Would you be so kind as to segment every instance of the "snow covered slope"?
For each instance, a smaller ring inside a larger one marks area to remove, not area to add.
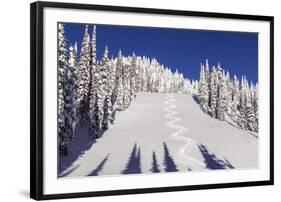
[[[179,94],[169,94],[139,93],[136,99],[126,111],[117,113],[116,121],[104,135],[95,142],[88,143],[89,139],[86,128],[81,128],[71,149],[72,151],[79,150],[87,150],[81,153],[77,151],[69,154],[62,162],[66,168],[60,174],[60,176],[79,176],[112,175],[135,173],[168,172],[181,171],[190,171],[210,169],[241,169],[254,168],[258,167],[258,137],[251,135],[249,131],[242,130],[224,121],[223,122],[212,118],[208,115],[204,114],[191,95]],[[82,143],[86,143],[86,147],[79,147]]]

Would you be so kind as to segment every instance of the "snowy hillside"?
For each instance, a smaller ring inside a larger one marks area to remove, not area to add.
[[[80,176],[109,175],[115,175],[133,173],[170,172],[177,171],[195,171],[209,169],[246,169],[258,167],[258,139],[253,132],[241,129],[230,123],[213,118],[203,112],[192,95],[186,94],[138,93],[135,100],[128,109],[117,113],[115,123],[105,132],[101,138],[95,139],[89,136],[87,126],[80,127],[76,134],[75,141],[69,142],[69,154],[60,158],[61,167],[58,175],[67,177]]]

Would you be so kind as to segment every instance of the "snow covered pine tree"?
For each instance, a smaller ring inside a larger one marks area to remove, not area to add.
[[[90,41],[90,37],[88,31],[88,25],[86,25],[83,39],[82,44],[80,56],[80,60],[77,71],[77,81],[78,89],[77,87],[78,105],[78,113],[79,123],[82,124],[86,121],[88,113],[88,97],[89,93],[90,75],[90,64],[91,56]]]
[[[77,66],[77,53],[74,47],[70,45],[69,50],[69,54],[68,67],[66,70],[66,75],[65,96],[65,112],[66,118],[65,127],[65,131],[71,141],[74,137],[77,124],[76,97],[75,87],[76,85],[76,78],[75,74]]]
[[[66,106],[65,99],[66,96],[65,91],[65,86],[67,77],[67,73],[66,72],[68,64],[67,63],[67,50],[66,45],[67,47],[67,41],[65,36],[64,25],[61,23],[59,23],[58,28],[58,133],[59,141],[59,152],[64,155],[67,155],[67,144],[69,140],[68,135],[66,131],[66,117],[65,104]]]
[[[105,128],[107,128],[109,114],[110,114],[109,108],[110,110],[110,100],[107,93],[108,88],[109,72],[110,65],[110,61],[108,57],[108,51],[107,47],[106,47],[101,61],[98,68],[99,70],[97,76],[97,121],[97,126],[99,131],[100,131]],[[100,134],[96,134],[98,139],[100,136]]]
[[[208,105],[209,95],[208,90],[209,92],[208,88],[208,84],[206,80],[205,74],[205,70],[204,65],[201,64],[200,78],[199,85],[199,103],[203,111],[206,113],[208,112]]]
[[[88,103],[89,101],[89,109],[88,113],[90,125],[89,128],[89,132],[92,136],[96,134],[97,132],[97,85],[99,77],[98,76],[98,66],[96,52],[96,27],[94,24],[93,29],[93,30],[91,42],[91,60],[90,77],[89,96]]]

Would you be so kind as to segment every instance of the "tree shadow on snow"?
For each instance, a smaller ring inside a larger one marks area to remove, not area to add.
[[[135,143],[130,155],[128,162],[125,169],[122,172],[122,174],[133,174],[142,173],[141,168],[141,153],[140,148],[138,148],[136,143]]]
[[[163,142],[164,152],[164,162],[163,162],[165,167],[165,171],[168,172],[177,172],[178,170],[176,165],[173,159],[170,154],[169,150],[165,142]]]
[[[217,158],[214,154],[211,154],[207,149],[205,145],[199,144],[198,147],[203,156],[205,160],[206,168],[214,170],[217,169],[228,169],[226,168],[234,169],[234,166],[226,159],[222,160]]]
[[[64,176],[63,172],[76,160],[81,156],[88,150],[91,148],[94,143],[96,143],[96,139],[92,137],[89,135],[88,126],[84,125],[84,126],[79,128],[76,133],[75,139],[69,143],[68,148],[68,155],[65,156],[59,155],[59,160],[58,158],[59,164],[58,173],[59,177],[62,173]]]
[[[152,168],[149,170],[153,173],[157,173],[161,172],[159,168],[159,167],[156,156],[155,151],[153,151],[152,156]]]
[[[109,128],[105,129],[102,129],[95,134],[92,136],[97,139],[101,138],[108,129]]]
[[[95,169],[89,174],[86,176],[97,176],[100,171],[102,171],[102,169],[103,169],[105,164],[107,161],[109,157],[109,154],[106,155],[106,156],[100,163],[96,168],[97,169]]]
[[[193,100],[198,104],[199,104],[199,99],[197,95],[192,95]]]

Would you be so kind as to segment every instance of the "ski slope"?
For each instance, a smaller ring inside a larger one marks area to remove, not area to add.
[[[90,138],[87,133],[87,127],[80,128],[75,140],[70,147],[69,155],[65,157],[61,157],[61,162],[63,168],[59,175],[65,177],[74,177],[104,175],[112,175],[161,172],[192,171],[219,169],[249,169],[258,167],[258,138],[249,132],[238,128],[225,121],[221,121],[212,118],[208,115],[203,113],[200,108],[191,95],[181,94],[171,94],[139,93],[128,109],[122,112],[117,112],[115,123],[104,134],[101,138],[95,141]]]

